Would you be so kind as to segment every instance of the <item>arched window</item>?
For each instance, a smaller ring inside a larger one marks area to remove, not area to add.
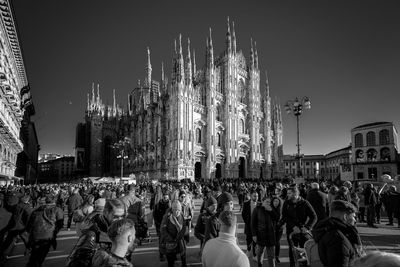
[[[380,145],[386,145],[390,143],[389,132],[389,130],[385,129],[384,129],[379,132],[379,141]]]
[[[202,129],[198,128],[196,130],[196,140],[197,144],[201,144],[201,130]]]
[[[380,160],[383,161],[391,161],[390,149],[386,147],[385,147],[381,149],[380,152]]]
[[[376,145],[375,132],[369,131],[371,132],[368,132],[366,136],[367,140],[367,146],[374,146]]]
[[[377,151],[374,149],[369,149],[367,152],[367,161],[376,161],[377,159]]]
[[[356,153],[356,162],[363,162],[365,161],[364,157],[364,153],[363,150],[357,150]]]
[[[239,133],[244,134],[245,133],[245,129],[244,120],[242,119],[240,119],[239,124]]]
[[[222,121],[222,110],[220,106],[218,105],[216,109],[216,120],[218,121]]]
[[[363,145],[363,137],[361,133],[359,133],[355,135],[355,147],[362,147]]]
[[[246,94],[245,87],[244,83],[242,79],[240,79],[238,85],[238,98],[241,103],[244,103],[245,102]]]

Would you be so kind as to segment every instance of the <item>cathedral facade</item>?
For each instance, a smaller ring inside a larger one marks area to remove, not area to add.
[[[162,64],[161,80],[155,80],[151,62],[150,49],[147,50],[146,76],[142,83],[139,79],[137,85],[128,96],[127,108],[123,109],[116,104],[115,97],[112,106],[103,105],[98,89],[92,88],[92,96],[88,95],[88,101],[85,122],[77,125],[76,151],[77,170],[88,176],[116,176],[132,174],[161,179],[237,178],[268,179],[282,176],[284,169],[283,163],[282,122],[280,105],[270,97],[268,81],[260,89],[260,73],[257,47],[252,43],[249,61],[241,51],[237,50],[234,26],[228,19],[225,50],[218,57],[214,52],[211,29],[207,39],[205,66],[197,69],[195,56],[190,47],[190,40],[187,41],[187,49],[182,46],[181,35],[175,44],[171,77],[167,78]]]

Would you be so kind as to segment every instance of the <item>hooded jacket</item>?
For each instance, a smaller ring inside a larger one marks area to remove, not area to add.
[[[323,263],[325,267],[347,267],[352,266],[353,261],[358,257],[357,247],[361,246],[361,240],[356,227],[346,223],[337,218],[330,217],[319,222],[312,231],[313,237],[316,243],[318,243],[318,249],[321,262]]]

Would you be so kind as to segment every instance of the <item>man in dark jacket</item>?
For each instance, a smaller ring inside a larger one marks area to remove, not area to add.
[[[282,225],[286,224],[286,232],[289,245],[293,240],[293,245],[303,247],[308,238],[307,232],[312,229],[315,224],[317,220],[317,216],[313,208],[310,203],[299,196],[299,191],[297,187],[291,187],[287,189],[287,200],[284,202],[282,212],[282,218],[279,224]],[[295,264],[291,248],[289,249],[290,265],[291,267],[295,265]],[[289,238],[292,237],[292,240]]]
[[[317,224],[312,232],[315,241],[318,245],[319,256],[321,261],[325,267],[347,267],[352,266],[353,261],[358,257],[359,253],[358,251],[361,247],[361,239],[355,226],[357,209],[351,203],[341,200],[334,200],[329,208],[331,212],[330,217],[318,223]]]
[[[258,196],[258,192],[253,189],[250,193],[250,200],[244,202],[243,206],[242,215],[243,220],[245,224],[245,228],[244,231],[246,236],[247,250],[247,255],[248,257],[252,257],[255,259],[257,255],[256,254],[255,243],[253,239],[252,230],[252,223],[251,225],[252,213],[257,206]]]
[[[100,248],[109,249],[111,246],[111,241],[107,235],[107,231],[110,224],[114,221],[125,217],[125,206],[119,199],[112,199],[107,201],[102,214],[98,214],[93,217],[90,222],[88,228],[82,230],[82,234],[79,238],[75,246],[72,250],[67,262],[68,267],[87,267],[91,266],[92,258],[97,249]]]
[[[393,185],[391,185],[388,190],[381,195],[383,204],[384,204],[388,216],[389,222],[387,225],[393,225],[393,220],[394,216],[393,216],[396,210],[397,206],[399,202],[398,200],[400,197],[400,193],[396,192],[396,187]]]
[[[318,221],[320,221],[326,218],[327,218],[328,202],[328,200],[327,195],[319,190],[319,184],[317,183],[311,183],[311,188],[308,193],[307,196],[307,201],[310,203],[314,210],[317,215]]]
[[[253,235],[253,239],[257,246],[257,262],[259,267],[263,267],[262,266],[263,257],[262,257],[265,247],[267,252],[268,262],[268,266],[271,267],[275,266],[275,247],[276,243],[275,236],[275,229],[279,216],[278,212],[272,206],[271,199],[267,197],[264,200],[261,206],[256,207],[252,214],[251,225],[251,231]]]
[[[67,226],[69,232],[71,226],[72,218],[74,211],[78,209],[83,204],[83,200],[80,194],[79,193],[79,189],[77,188],[75,189],[73,189],[72,195],[68,198],[67,202],[68,208],[68,219]]]
[[[375,207],[377,203],[377,200],[375,195],[373,191],[373,185],[368,183],[364,192],[365,198],[365,204],[367,208],[367,224],[368,226],[374,228],[378,228],[376,227],[378,226],[374,225],[375,213]]]
[[[58,232],[63,227],[64,215],[62,210],[55,205],[55,196],[49,194],[45,198],[46,204],[42,205],[32,212],[26,227],[26,230],[29,234],[29,246],[31,249],[31,254],[27,265],[28,267],[41,266],[52,245],[55,250],[57,246],[56,237]]]

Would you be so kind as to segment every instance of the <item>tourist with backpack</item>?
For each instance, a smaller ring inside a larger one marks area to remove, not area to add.
[[[28,246],[31,250],[30,258],[27,265],[28,267],[41,266],[51,247],[55,250],[57,246],[56,238],[59,231],[63,226],[64,216],[63,211],[55,205],[55,196],[49,193],[45,198],[45,204],[40,206],[32,212],[26,227],[26,231],[28,232],[29,236]]]
[[[317,223],[317,224],[312,231],[313,237],[318,246],[318,255],[324,267],[348,267],[352,266],[354,260],[361,255],[361,241],[360,236],[355,226],[357,209],[349,202],[341,200],[334,200],[330,207],[330,217]],[[311,261],[317,262],[314,257]],[[310,266],[316,266],[316,262],[315,264]],[[314,252],[313,255],[317,255]]]

